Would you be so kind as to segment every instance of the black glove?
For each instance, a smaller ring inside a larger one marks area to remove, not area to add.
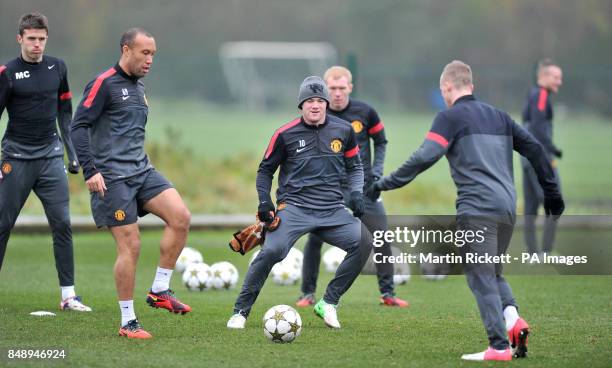
[[[353,215],[356,217],[360,217],[364,214],[365,210],[365,204],[364,200],[363,195],[361,192],[355,191],[350,194],[349,208],[353,211]]]
[[[554,156],[560,159],[562,158],[563,154],[562,150],[561,150],[557,148],[556,147],[554,153],[553,151]]]
[[[264,201],[259,203],[258,210],[258,216],[259,220],[267,224],[269,224],[273,221],[274,217],[275,208],[271,201]]]
[[[70,161],[68,165],[68,171],[72,174],[78,174],[79,170],[80,170],[80,166],[79,162],[75,159],[71,161]]]
[[[564,211],[565,207],[563,199],[560,195],[555,195],[553,196],[545,196],[544,200],[544,204],[545,214],[548,216],[552,215],[555,221],[559,218]]]
[[[381,190],[379,181],[376,181],[368,187],[364,192],[365,196],[366,196],[373,201],[377,201],[380,196]]]

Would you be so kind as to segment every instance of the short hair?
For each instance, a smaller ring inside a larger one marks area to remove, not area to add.
[[[326,83],[329,78],[336,79],[338,79],[344,77],[346,77],[349,83],[352,83],[352,74],[348,68],[341,66],[331,66],[324,74],[323,79]]]
[[[541,75],[542,73],[552,66],[559,67],[557,63],[555,62],[550,58],[545,58],[541,60],[540,60],[537,65],[537,76]]]
[[[18,25],[19,35],[23,36],[25,30],[30,29],[44,29],[48,32],[48,21],[46,16],[39,12],[30,12],[32,13],[27,13],[21,16],[19,20]]]
[[[469,65],[459,60],[454,60],[446,65],[443,70],[440,80],[443,81],[448,81],[453,84],[457,88],[461,88],[469,86],[473,83],[472,73],[471,69]]]
[[[137,35],[142,34],[150,38],[154,38],[153,37],[149,32],[142,28],[138,27],[134,27],[129,29],[125,32],[123,34],[120,41],[120,49],[122,50],[123,46],[126,45],[129,47],[133,47],[134,41],[137,36]]]

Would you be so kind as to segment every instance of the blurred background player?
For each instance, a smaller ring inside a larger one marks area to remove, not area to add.
[[[74,174],[78,173],[79,166],[69,133],[69,127],[72,116],[71,94],[68,83],[66,66],[63,60],[43,54],[48,38],[48,20],[42,13],[34,12],[22,16],[19,21],[19,33],[16,38],[21,48],[21,55],[0,67],[0,114],[7,108],[9,118],[2,144],[2,158],[0,166],[0,268],[3,260],[11,230],[32,189],[42,203],[52,232],[54,257],[61,290],[60,309],[88,312],[92,309],[83,304],[75,292],[74,281],[74,263],[72,234],[69,209],[69,187],[63,157],[62,142],[66,150],[69,162],[69,171]],[[61,140],[57,133],[57,122],[59,122]]]
[[[365,103],[349,97],[353,89],[352,74],[347,68],[340,66],[333,66],[326,71],[323,78],[329,91],[330,99],[328,114],[338,117],[350,123],[355,133],[359,147],[359,153],[363,167],[365,188],[369,186],[383,175],[384,162],[387,142],[383,124],[374,108]],[[306,307],[315,303],[315,293],[321,257],[321,249],[323,242],[318,236],[310,233],[304,249],[304,260],[302,274],[303,279],[301,289],[302,295],[295,304],[300,307]],[[395,296],[393,278],[393,263],[376,263],[379,288],[381,295],[380,301],[382,305],[390,306],[407,307],[409,303]],[[387,219],[381,197],[374,201],[364,197],[365,203],[365,213],[360,219],[372,234],[376,230],[387,230]],[[380,247],[374,247],[374,251],[379,252],[384,256],[392,256],[390,244],[386,243]],[[348,201],[350,197],[350,190],[343,181],[344,198]],[[374,156],[372,161],[371,145],[370,140],[374,142]]]
[[[562,83],[562,69],[550,59],[544,59],[538,63],[536,81],[536,85],[530,90],[522,116],[524,127],[544,146],[544,153],[551,164],[555,173],[556,179],[560,187],[560,178],[557,168],[556,159],[562,159],[562,150],[553,144],[553,119],[552,94],[557,94]],[[539,207],[543,204],[544,194],[538,182],[537,175],[528,160],[522,157],[524,198],[525,226],[525,242],[527,251],[533,254],[540,251],[537,240],[535,224]],[[544,223],[544,229],[542,243],[542,252],[549,253],[553,250],[557,222],[546,216]]]
[[[170,279],[177,259],[185,244],[190,224],[190,214],[179,193],[151,164],[144,150],[145,129],[148,113],[148,105],[142,79],[150,70],[156,50],[155,41],[151,34],[140,28],[132,28],[125,32],[120,40],[121,58],[117,64],[100,75],[86,86],[83,98],[78,107],[71,129],[72,136],[82,167],[87,186],[91,194],[92,213],[97,227],[107,226],[115,239],[117,250],[117,255],[114,272],[121,313],[121,327],[118,335],[130,338],[146,339],[153,337],[142,328],[134,312],[133,295],[137,262],[141,244],[137,218],[152,212],[166,223],[160,244],[160,258],[155,278],[146,300],[150,306],[184,314],[191,311],[190,306],[180,302],[169,287]]]
[[[340,298],[350,287],[363,267],[372,245],[371,235],[358,219],[363,213],[365,205],[362,193],[363,187],[363,170],[359,155],[359,148],[353,129],[343,120],[325,113],[330,99],[324,82],[321,78],[312,76],[305,79],[301,84],[298,97],[298,107],[302,112],[301,116],[277,129],[270,142],[258,170],[256,184],[259,200],[258,213],[259,219],[265,222],[271,222],[276,214],[281,220],[279,227],[274,232],[268,232],[261,250],[248,269],[243,286],[234,306],[234,313],[227,323],[229,329],[243,329],[250,311],[274,264],[284,259],[297,239],[305,234],[313,232],[325,241],[346,251],[347,255],[339,266],[323,297],[314,307],[314,311],[331,328],[340,328],[336,310]],[[345,174],[351,194],[349,203],[353,216],[344,205],[341,182]],[[274,174],[280,168],[276,197],[278,208],[276,212],[270,194]]]
[[[513,231],[516,214],[516,196],[513,179],[512,151],[515,150],[527,158],[534,168],[544,193],[546,213],[558,218],[564,210],[564,205],[554,172],[539,143],[504,112],[477,100],[473,95],[472,72],[468,64],[455,60],[445,66],[440,79],[440,89],[448,109],[437,114],[424,142],[403,165],[389,175],[374,183],[366,192],[372,199],[377,198],[382,190],[390,190],[403,187],[446,155],[457,190],[457,228],[461,230],[484,231],[483,242],[474,241],[458,248],[463,257],[469,254],[496,256],[506,253]],[[503,277],[501,264],[480,262],[463,264],[468,284],[474,295],[489,339],[489,349],[479,353],[462,355],[463,360],[510,360],[514,357],[525,357],[527,352],[527,337],[530,328],[518,314],[517,305],[509,285]]]

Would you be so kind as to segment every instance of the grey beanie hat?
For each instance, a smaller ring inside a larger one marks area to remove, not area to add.
[[[309,99],[314,97],[318,97],[324,99],[329,105],[329,95],[328,90],[324,81],[320,77],[316,76],[310,76],[305,78],[300,86],[298,98],[298,108],[301,109],[303,102]]]

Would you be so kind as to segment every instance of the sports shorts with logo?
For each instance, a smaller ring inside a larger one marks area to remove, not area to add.
[[[167,189],[174,187],[163,175],[154,169],[149,170],[136,176],[121,180],[114,181],[107,184],[107,190],[103,196],[98,192],[91,193],[91,207],[95,223],[98,228],[106,226],[110,227],[131,224],[137,222],[137,218],[145,216],[148,212],[143,207],[148,201]]]

